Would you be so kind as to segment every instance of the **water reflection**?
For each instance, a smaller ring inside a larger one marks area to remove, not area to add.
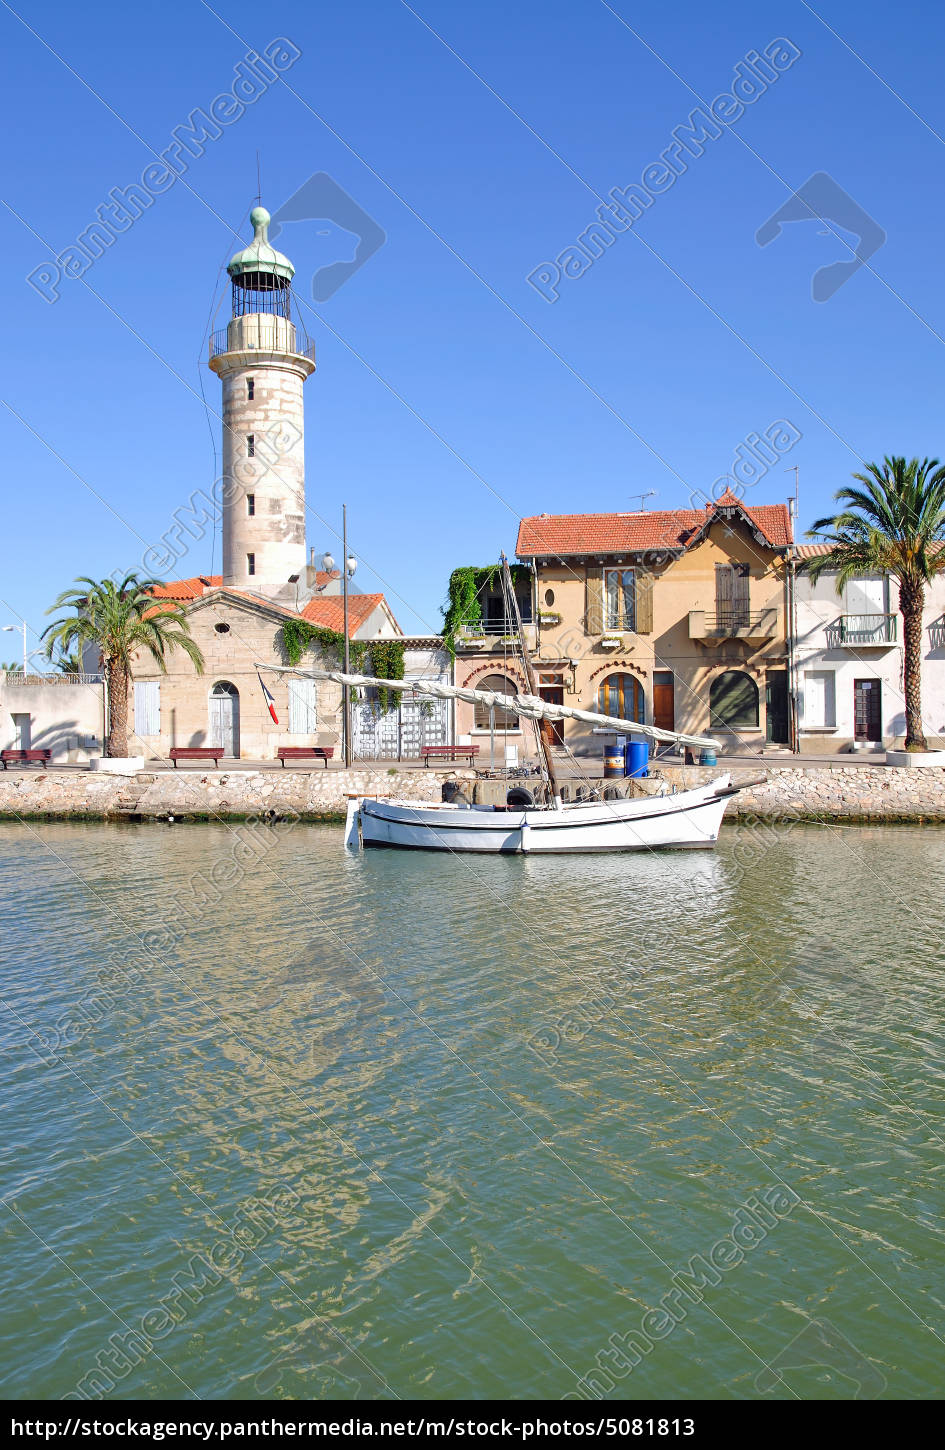
[[[941,1250],[941,1150],[934,1118],[941,1082],[943,836],[936,832],[784,830],[762,840],[729,832],[716,853],[501,861],[342,851],[339,831],[296,827],[238,883],[192,917],[179,905],[184,884],[232,857],[232,832],[222,827],[45,828],[0,827],[0,886],[18,901],[5,923],[4,996],[19,1015],[3,1021],[4,1194],[28,1223],[132,1325],[167,1293],[195,1254],[209,1254],[226,1224],[286,1184],[296,1200],[162,1339],[115,1391],[130,1395],[179,1395],[178,1373],[202,1395],[489,1397],[568,1394],[614,1333],[625,1332],[672,1287],[672,1275],[730,1231],[733,1213],[767,1184],[787,1182],[808,1202],[726,1278],[710,1313],[697,1308],[620,1383],[632,1395],[758,1396],[762,1366],[776,1359],[807,1393],[814,1377],[790,1347],[804,1323],[831,1324],[896,1395],[928,1394],[937,1374],[935,1341],[907,1306],[933,1315],[928,1264]],[[16,1219],[7,1220],[0,1280],[13,1310],[0,1353],[5,1393],[54,1397],[70,1390],[107,1343],[116,1323]],[[100,1012],[44,1056],[28,1040],[77,1012],[114,957],[139,963],[140,978],[100,1000]]]

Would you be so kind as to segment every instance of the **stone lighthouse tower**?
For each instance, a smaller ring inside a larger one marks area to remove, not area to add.
[[[223,584],[294,602],[306,578],[303,384],[315,369],[314,348],[293,321],[291,285],[294,269],[290,260],[268,243],[269,212],[259,205],[250,214],[255,236],[249,246],[235,254],[227,267],[232,283],[232,316],[225,330],[213,335],[209,366],[221,379],[223,391],[223,445],[222,566]]]

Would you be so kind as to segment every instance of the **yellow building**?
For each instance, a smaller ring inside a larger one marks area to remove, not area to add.
[[[786,744],[789,738],[786,564],[792,540],[789,510],[782,504],[747,507],[730,491],[703,509],[611,514],[542,515],[521,521],[516,556],[534,567],[533,640],[539,690],[546,699],[666,728],[715,736],[724,748]],[[587,727],[570,721],[562,741],[582,753],[596,752],[601,744]]]

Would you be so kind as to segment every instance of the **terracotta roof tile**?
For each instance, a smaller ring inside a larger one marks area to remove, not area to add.
[[[787,506],[782,504],[745,507],[734,494],[729,492],[705,508],[609,514],[539,515],[521,520],[516,550],[518,557],[617,554],[667,549],[682,550],[689,546],[705,526],[709,516],[718,509],[732,507],[742,508],[750,521],[776,549],[786,548],[791,541],[791,525]]]
[[[222,586],[222,576],[198,576],[191,578],[167,583],[154,588],[152,592],[155,597],[182,600],[191,600],[201,597],[207,588],[216,588]]]
[[[289,618],[296,617],[296,610],[276,600],[264,600],[249,591],[222,586],[222,576],[198,576],[187,580],[169,582],[151,591],[157,601],[162,599],[189,602],[199,599],[210,589],[218,591],[221,602],[228,596],[269,608]],[[301,609],[301,618],[341,633],[343,628],[343,596],[339,594],[310,599]],[[384,604],[384,595],[380,593],[369,594],[349,594],[349,637],[353,638],[356,632],[367,620],[376,607]],[[330,576],[319,571],[317,580],[324,582],[337,575]]]
[[[310,599],[301,612],[302,617],[311,622],[341,633],[343,629],[343,597],[339,595]],[[384,594],[349,594],[349,637],[353,638],[356,630],[364,624],[374,609],[384,602]]]

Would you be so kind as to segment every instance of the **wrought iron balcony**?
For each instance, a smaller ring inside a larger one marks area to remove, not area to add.
[[[886,647],[897,642],[897,616],[892,613],[842,615],[837,622],[827,628],[828,640],[831,644],[855,648],[868,647]]]
[[[733,639],[758,640],[774,638],[778,633],[778,609],[774,605],[761,610],[752,611],[738,607],[718,606],[714,611],[698,610],[689,612],[689,638],[710,645]]]

